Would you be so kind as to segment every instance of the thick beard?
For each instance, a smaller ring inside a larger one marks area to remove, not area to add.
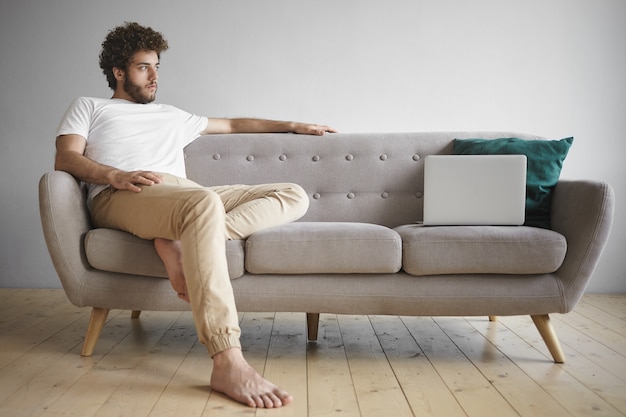
[[[142,104],[146,104],[150,103],[154,101],[156,97],[156,92],[150,96],[146,95],[142,93],[142,88],[139,86],[130,82],[129,78],[125,78],[123,86],[124,90],[132,99],[138,103]]]

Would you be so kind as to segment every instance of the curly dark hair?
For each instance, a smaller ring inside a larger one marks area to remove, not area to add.
[[[102,44],[102,48],[99,59],[100,67],[107,78],[108,83],[110,88],[115,90],[117,81],[113,73],[113,68],[127,69],[135,53],[141,51],[155,51],[159,57],[162,52],[168,49],[168,44],[161,33],[153,30],[152,28],[142,26],[135,22],[125,22],[125,24],[117,27],[110,31]]]

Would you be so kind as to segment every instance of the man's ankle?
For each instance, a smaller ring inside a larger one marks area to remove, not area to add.
[[[244,359],[243,354],[241,348],[237,347],[231,347],[217,353],[213,355],[214,366],[225,366],[233,362],[238,361]]]

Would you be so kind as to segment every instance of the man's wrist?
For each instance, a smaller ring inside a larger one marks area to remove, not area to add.
[[[111,186],[115,187],[118,181],[118,177],[121,172],[124,172],[119,169],[110,167],[112,168],[107,169],[104,176],[105,180],[104,183]]]

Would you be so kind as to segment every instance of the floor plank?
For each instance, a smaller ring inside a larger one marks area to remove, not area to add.
[[[48,297],[40,299],[34,298],[29,301],[35,304],[26,303],[18,308],[13,309],[18,313],[6,316],[0,332],[0,345],[2,349],[0,353],[0,367],[22,356],[74,322],[83,318],[89,313],[90,309],[79,309],[69,304],[59,297]]]
[[[585,295],[581,301],[591,304],[598,308],[623,320],[626,320],[626,298],[622,295],[603,295],[594,294],[590,295]]]
[[[102,408],[133,371],[150,352],[152,348],[170,326],[180,313],[162,312],[154,312],[149,315],[143,314],[140,320],[129,320],[133,331],[123,339],[95,365],[91,371],[85,374],[45,411],[44,416],[89,417],[96,415],[100,408]],[[142,383],[149,384],[149,380]]]
[[[486,338],[522,371],[572,415],[578,417],[601,416],[605,417],[620,415],[615,408],[610,405],[594,392],[568,373],[564,371],[562,366],[553,362],[548,352],[542,353],[515,332],[525,327],[528,332],[537,332],[530,318],[523,316],[511,318],[501,318],[497,323],[478,318],[468,318],[468,322]]]
[[[417,317],[402,318],[413,336],[468,416],[493,416],[502,417],[519,415],[509,403],[498,392],[487,378],[469,361],[467,357],[454,343],[446,333],[444,328],[440,327],[434,319]]]
[[[384,415],[400,417],[413,415],[409,405],[379,342],[367,316],[339,316],[339,323],[344,342],[349,365],[362,416],[369,416],[376,417]]]
[[[437,323],[476,368],[498,392],[503,399],[513,407],[519,415],[544,415],[548,416],[567,415],[568,411],[531,378],[525,373],[509,358],[472,326],[466,321],[460,318],[436,318]],[[484,321],[489,322],[485,316]]]
[[[440,416],[453,417],[466,415],[453,394],[437,372],[418,344],[412,337],[401,318],[388,316],[371,316],[370,318],[382,346],[414,414],[421,416]]]
[[[134,366],[132,370],[102,406],[95,415],[96,417],[119,416],[142,416],[147,415],[157,402],[163,391],[164,387],[168,385],[196,340],[195,328],[191,324],[191,314],[179,314],[174,323],[164,332],[162,336],[143,359]]]
[[[175,417],[179,416],[192,417],[200,417],[204,411],[211,392],[209,385],[209,380],[212,368],[212,362],[209,357],[206,347],[196,340],[169,382],[165,387],[161,395],[147,417]]]
[[[305,313],[240,313],[243,353],[254,368],[295,396],[295,402],[278,410],[253,409],[234,402],[209,388],[212,364],[205,347],[198,342],[191,312],[143,312],[139,319],[130,319],[130,311],[111,311],[93,356],[86,358],[79,356],[91,309],[69,305],[62,290],[0,289],[0,416],[21,417],[97,417],[131,416],[135,417],[270,416],[320,417],[333,416],[433,416],[460,417],[545,416],[603,417],[626,416],[626,295],[585,295],[572,313],[551,316],[566,356],[565,364],[555,364],[529,316],[501,317],[494,324],[485,317],[465,318],[321,315],[318,342],[306,342]]]
[[[31,349],[29,343],[24,343],[22,339],[17,339],[9,343],[3,343],[3,350],[8,348],[8,352],[17,354],[15,358],[0,369],[0,402],[6,399],[28,383],[47,367],[81,344],[84,330],[87,324],[87,316],[83,316],[81,321],[72,320],[71,324],[53,334]],[[25,352],[19,352],[20,343],[28,346]],[[35,335],[30,335],[35,339],[40,339]]]
[[[620,333],[622,329],[618,327],[611,328],[603,323],[599,323],[591,319],[576,311],[563,315],[555,314],[553,319],[566,323],[570,326],[575,328],[605,346],[617,352],[626,352],[626,337]]]
[[[586,387],[594,392],[607,404],[621,413],[626,415],[626,386],[620,379],[596,364],[586,356],[577,352],[574,345],[562,343],[566,358],[566,362],[557,366],[564,372]],[[502,317],[499,321],[506,325],[509,329],[529,343],[547,359],[551,357],[530,318],[522,317]],[[558,336],[564,328],[557,321],[555,329]]]
[[[278,409],[258,409],[255,415],[260,417],[265,416],[287,417],[292,416],[306,416],[308,412],[307,393],[307,341],[305,313],[276,313],[266,362],[263,374],[264,377],[286,390],[294,397],[294,401],[287,407],[282,407]]]
[[[357,417],[361,415],[348,361],[345,350],[341,333],[336,315],[324,314],[320,316],[318,341],[309,344],[307,355],[307,368],[308,401],[309,405],[308,416],[313,417],[329,417],[333,416]]]
[[[603,339],[599,340],[591,336],[579,327],[569,325],[568,317],[565,322],[563,317],[559,318],[556,314],[554,322],[559,325],[558,337],[561,342],[566,347],[569,352],[576,353],[583,356],[605,371],[610,373],[623,382],[626,382],[626,352],[622,351],[620,352],[610,348],[603,343]]]
[[[611,311],[597,306],[585,299],[580,301],[576,307],[576,313],[577,313],[601,325],[608,327],[613,331],[626,338],[626,319],[622,317],[614,315]]]

